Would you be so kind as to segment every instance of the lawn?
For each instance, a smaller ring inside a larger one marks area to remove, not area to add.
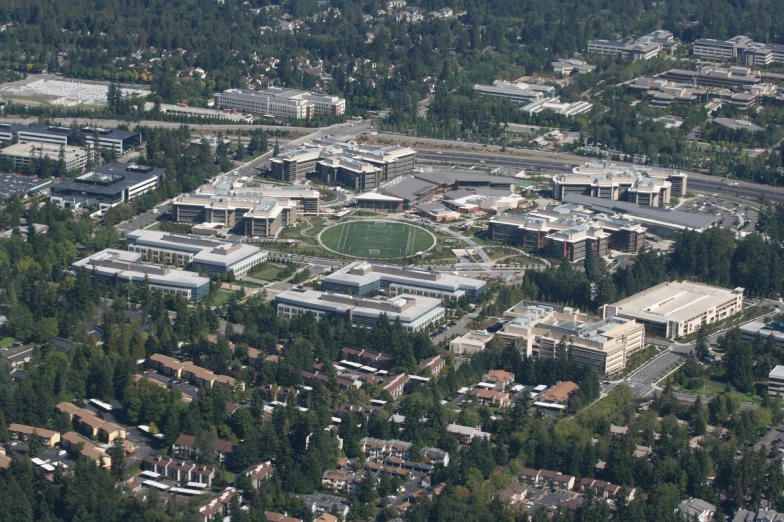
[[[211,302],[211,305],[217,307],[223,306],[227,304],[234,292],[225,291],[219,289],[215,297]]]
[[[13,346],[15,339],[11,337],[6,337],[2,339],[0,339],[0,349],[7,349]]]
[[[326,247],[337,252],[355,257],[388,259],[408,257],[422,251],[427,250],[433,246],[434,240],[433,235],[421,228],[403,223],[370,220],[366,221],[353,221],[333,226],[323,231],[321,235],[321,240]]]
[[[680,386],[673,382],[673,390],[684,393],[697,394],[713,397],[723,394],[725,390],[726,383],[715,379],[716,378],[705,378],[704,383],[704,387],[701,385],[694,389],[690,389]],[[760,403],[760,397],[758,396],[740,392],[731,386],[729,387],[740,397],[741,401],[755,403]],[[697,380],[700,381],[699,377]]]
[[[151,226],[146,227],[146,230],[159,231],[161,227],[162,222],[157,221],[150,225]]]
[[[280,274],[283,270],[271,264],[266,263],[261,265],[259,271],[253,272],[250,275],[255,278],[260,279],[267,281],[277,281]]]

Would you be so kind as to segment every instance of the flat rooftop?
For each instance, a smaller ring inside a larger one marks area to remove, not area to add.
[[[485,281],[463,276],[421,269],[415,269],[377,262],[365,261],[358,261],[348,265],[337,271],[327,276],[324,280],[339,283],[351,283],[362,285],[378,280],[387,280],[391,282],[401,282],[413,285],[432,287],[437,286],[456,290],[460,288],[480,288],[486,285]]]
[[[0,172],[0,199],[10,199],[17,195],[22,195],[39,190],[51,184],[50,180],[33,177],[25,176],[9,173],[4,173]]]
[[[348,295],[310,290],[303,291],[287,290],[275,296],[275,302],[287,303],[310,307],[320,310],[345,313],[349,311],[355,316],[375,317],[385,313],[392,322],[398,317],[403,322],[411,322],[441,305],[441,299],[406,294],[402,294],[392,298],[356,298]]]
[[[67,180],[55,186],[54,191],[76,191],[110,196],[139,184],[162,178],[164,174],[164,169],[138,165],[117,163],[110,163],[97,168],[76,178]]]
[[[141,254],[115,249],[107,249],[75,262],[71,265],[73,269],[85,268],[89,270],[95,269],[97,273],[106,276],[116,275],[122,279],[137,280],[141,281],[147,278],[151,283],[175,286],[184,286],[194,288],[201,286],[209,282],[208,278],[202,277],[195,273],[154,265],[145,265],[140,263]]]
[[[262,252],[259,248],[250,245],[214,238],[184,234],[177,234],[148,230],[138,230],[127,233],[127,237],[130,243],[143,245],[158,246],[165,249],[176,250],[193,254],[193,261],[208,264],[229,266]]]
[[[612,305],[616,308],[619,315],[637,317],[658,322],[686,320],[725,303],[737,297],[744,290],[739,288],[734,290],[683,281],[663,283]]]
[[[702,230],[711,226],[718,220],[718,216],[684,212],[679,210],[662,208],[600,198],[575,194],[564,194],[562,201],[566,203],[572,203],[580,205],[595,211],[610,214],[623,214],[633,217],[633,221],[645,224],[653,224],[670,225],[676,228],[687,228],[695,230]]]

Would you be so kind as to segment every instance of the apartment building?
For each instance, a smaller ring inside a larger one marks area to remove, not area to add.
[[[343,359],[379,370],[389,370],[394,364],[395,360],[393,356],[379,352],[362,349],[357,349],[349,347],[342,347],[341,352]]]
[[[149,455],[142,460],[142,469],[156,473],[164,477],[180,482],[194,482],[211,487],[216,474],[216,470],[210,466],[201,465],[177,459],[170,458],[157,455]]]
[[[486,292],[486,281],[434,271],[404,267],[371,261],[356,261],[325,277],[322,286],[323,290],[362,296],[372,293],[384,292],[391,297],[404,294],[442,299],[456,300],[465,295],[473,303]]]
[[[365,298],[333,293],[309,290],[302,291],[288,290],[277,295],[274,302],[278,316],[289,319],[297,315],[313,313],[317,319],[326,315],[344,317],[357,327],[374,328],[381,316],[386,316],[389,321],[399,320],[408,331],[429,330],[444,319],[444,311],[440,299],[403,294],[388,298]]]
[[[172,446],[172,454],[176,457],[190,459],[194,459],[198,456],[197,441],[196,437],[184,434],[180,434]],[[218,462],[223,463],[228,462],[233,456],[237,446],[228,441],[220,440],[215,440],[214,445],[215,457]]]
[[[215,385],[223,385],[233,389],[244,390],[244,382],[240,381],[228,376],[215,374],[211,371],[195,365],[190,362],[185,362],[157,353],[151,356],[148,360],[148,365],[166,375],[178,379],[188,380],[198,386],[205,386],[211,388]]]
[[[231,273],[238,277],[248,274],[252,268],[265,262],[267,258],[267,252],[247,244],[202,236],[169,233],[149,230],[138,230],[127,233],[128,251],[140,254],[143,258],[155,263],[172,264],[184,267],[190,265],[194,271],[205,273]]]
[[[38,438],[42,445],[49,448],[53,447],[60,442],[60,433],[51,430],[14,423],[8,424],[8,432],[12,441],[29,442],[34,436]]]
[[[251,480],[253,487],[257,489],[260,488],[264,481],[268,480],[273,475],[274,468],[270,460],[265,462],[262,462],[251,467],[244,471],[244,474],[248,476]]]
[[[381,389],[391,395],[393,399],[397,399],[402,396],[409,381],[409,376],[403,373],[388,378],[381,384]]]
[[[328,491],[334,493],[340,493],[344,494],[353,493],[357,493],[360,489],[361,485],[364,481],[364,475],[356,472],[335,470],[326,470],[322,475],[322,487]]]
[[[457,436],[461,443],[466,444],[470,444],[471,440],[478,437],[479,438],[490,439],[490,433],[484,432],[478,427],[471,427],[454,424],[449,424],[447,427],[447,432],[451,433]]]
[[[410,451],[413,445],[412,443],[399,440],[384,440],[368,437],[364,437],[359,441],[360,447],[367,457],[371,459],[384,459],[391,456],[406,460],[410,458]]]
[[[223,520],[231,515],[230,508],[232,501],[236,498],[240,504],[242,500],[240,492],[231,487],[227,487],[224,491],[197,506],[197,510],[199,515],[199,522],[209,522],[217,520]]]
[[[9,161],[13,169],[18,171],[23,170],[29,166],[33,160],[43,157],[55,162],[59,161],[60,154],[62,153],[67,171],[76,170],[81,170],[86,166],[89,156],[88,152],[83,148],[43,142],[35,142],[33,143],[21,142],[0,150],[0,156]]]
[[[334,116],[339,116],[345,113],[345,100],[337,96],[322,94],[279,87],[270,87],[264,91],[254,91],[242,89],[229,89],[221,93],[215,94],[215,106],[219,109],[235,109],[242,112],[276,117],[296,119],[310,119],[316,114],[330,114]]]
[[[662,283],[616,303],[605,305],[602,310],[603,317],[618,316],[633,319],[644,325],[649,334],[669,339],[673,339],[695,333],[704,325],[723,320],[741,312],[743,307],[743,288],[729,289],[683,281]]]
[[[82,269],[90,271],[104,284],[112,284],[115,280],[124,284],[142,285],[146,284],[165,293],[182,295],[186,299],[196,301],[207,295],[209,291],[209,279],[194,273],[163,266],[147,265],[141,263],[142,255],[138,253],[112,249],[106,249],[76,262],[71,265],[71,271],[75,273]]]
[[[87,438],[75,432],[67,432],[61,436],[61,444],[63,448],[70,452],[75,452],[81,445],[81,449],[78,454],[78,458],[91,461],[106,469],[111,469],[111,458],[102,446],[97,445]]]

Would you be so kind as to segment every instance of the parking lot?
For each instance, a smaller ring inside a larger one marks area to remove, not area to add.
[[[170,389],[177,387],[183,394],[195,399],[198,394],[198,387],[192,385],[186,382],[181,381],[166,376],[153,371],[148,371],[144,373],[148,378],[154,379],[166,385]]]
[[[728,197],[723,194],[715,193],[698,197],[679,207],[679,210],[695,213],[701,213],[718,217],[720,227],[745,232],[750,232],[754,231],[758,217],[758,212],[744,203],[734,198]]]

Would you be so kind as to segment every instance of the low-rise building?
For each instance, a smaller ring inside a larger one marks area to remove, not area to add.
[[[400,459],[407,460],[410,456],[410,450],[413,443],[399,440],[382,440],[369,437],[366,437],[360,440],[360,447],[367,457],[373,459],[381,459],[392,456]]]
[[[243,112],[268,116],[297,119],[310,119],[316,114],[330,114],[334,116],[341,116],[345,111],[345,100],[337,96],[323,94],[280,87],[270,87],[264,91],[255,91],[240,89],[229,89],[221,93],[215,93],[215,107],[219,109],[236,109]]]
[[[46,158],[54,162],[59,161],[61,154],[67,171],[83,169],[86,166],[89,154],[85,149],[79,147],[36,142],[36,143],[20,142],[0,150],[0,156],[9,161],[14,170],[23,170],[29,166],[34,159],[42,158]]]
[[[500,502],[510,506],[516,505],[525,502],[528,489],[525,485],[518,483],[514,483],[496,492],[496,496]]]
[[[690,522],[708,522],[712,519],[717,507],[700,499],[694,498],[690,498],[681,502],[678,507],[678,510],[683,517]]]
[[[164,177],[164,169],[143,165],[109,163],[96,168],[89,172],[75,178],[69,179],[53,186],[51,190],[51,201],[62,206],[69,207],[91,206],[105,209],[128,202],[146,193],[154,190],[161,184]]]
[[[429,462],[438,464],[439,463],[446,467],[449,463],[449,452],[442,450],[438,448],[430,447],[425,447],[420,450],[420,459],[429,461]]]
[[[238,502],[241,502],[241,494],[232,487],[228,487],[218,495],[213,497],[197,506],[197,510],[199,514],[199,522],[210,522],[218,519],[222,520],[230,514],[230,506],[233,500],[237,498]]]
[[[158,455],[149,455],[142,460],[142,469],[157,473],[161,476],[180,482],[196,482],[211,487],[217,471],[212,467],[176,459],[169,458]]]
[[[20,424],[12,423],[8,425],[8,430],[11,440],[26,442],[30,441],[35,435],[44,447],[54,447],[54,445],[60,442],[60,433],[50,430],[42,428],[38,428]]]
[[[758,335],[765,341],[772,336],[776,343],[780,348],[784,348],[784,323],[776,321],[766,323],[762,321],[753,321],[740,326],[741,333],[745,342],[753,342]]]
[[[236,277],[247,275],[252,268],[266,261],[268,252],[247,244],[214,238],[183,234],[177,234],[146,230],[138,230],[127,233],[128,250],[142,255],[145,259],[157,263],[185,266],[190,265],[196,271],[203,273],[231,273]]]
[[[618,316],[635,320],[644,325],[649,334],[672,339],[695,333],[704,325],[713,323],[729,318],[743,310],[743,288],[728,289],[690,282],[665,282],[616,303],[605,305],[602,310],[603,317]]]
[[[177,457],[183,458],[194,459],[198,456],[197,441],[196,437],[184,434],[180,434],[172,446],[172,454]],[[222,440],[215,440],[214,445],[215,457],[217,461],[223,463],[228,461],[233,457],[236,445],[230,442]]]
[[[780,365],[777,365],[769,372],[768,391],[769,396],[773,398],[780,397],[784,398],[784,366]]]
[[[425,359],[420,363],[418,367],[429,370],[432,377],[437,377],[443,370],[447,362],[439,355],[438,355]]]
[[[571,381],[563,381],[558,383],[542,394],[541,399],[542,401],[554,403],[564,403],[580,388],[577,384]]]
[[[470,331],[470,332],[450,341],[450,351],[457,355],[471,355],[483,351],[494,337],[494,334],[490,334],[485,330]]]
[[[732,522],[784,522],[784,513],[778,513],[772,509],[764,508],[760,508],[759,512],[750,511],[745,509],[740,509],[735,515],[732,520]]]
[[[661,51],[674,48],[677,44],[672,33],[665,30],[657,30],[637,39],[631,38],[622,41],[592,40],[588,42],[587,53],[599,54],[616,55],[622,58],[634,61],[641,60],[648,60],[657,56]]]
[[[486,439],[490,439],[490,433],[484,432],[478,427],[472,427],[464,426],[452,423],[447,426],[447,431],[457,436],[461,443],[466,444],[470,444],[471,440],[478,437]]]
[[[322,487],[327,490],[334,493],[340,493],[345,494],[358,492],[364,480],[364,476],[362,474],[349,471],[327,470],[322,474]]]
[[[243,473],[249,477],[254,488],[260,488],[262,483],[271,477],[274,469],[271,461],[266,461],[250,467]]]
[[[91,127],[84,127],[82,132],[85,142],[91,144],[93,148],[103,148],[111,150],[120,156],[135,148],[139,147],[141,143],[141,132],[112,129],[108,129]]]
[[[72,273],[84,269],[94,274],[99,281],[108,284],[117,281],[124,284],[131,284],[139,286],[146,284],[165,293],[179,294],[187,299],[196,301],[207,295],[209,291],[209,279],[194,273],[167,267],[143,264],[141,254],[115,249],[105,249],[79,261],[74,262],[71,266]]]
[[[390,296],[405,294],[442,299],[456,300],[465,295],[473,303],[486,292],[486,281],[434,271],[404,267],[373,261],[356,261],[325,277],[322,286],[324,290],[362,296],[372,293],[384,292]]]
[[[317,319],[326,316],[346,317],[353,325],[368,328],[375,327],[381,317],[385,317],[391,322],[399,320],[405,329],[411,331],[428,330],[443,320],[445,312],[440,299],[404,294],[389,298],[358,298],[347,295],[309,290],[302,291],[289,290],[280,293],[275,298],[275,308],[279,317],[290,318],[307,313],[313,313]]]
[[[382,390],[390,394],[394,400],[401,397],[409,380],[409,376],[403,373],[387,378],[381,385]]]

